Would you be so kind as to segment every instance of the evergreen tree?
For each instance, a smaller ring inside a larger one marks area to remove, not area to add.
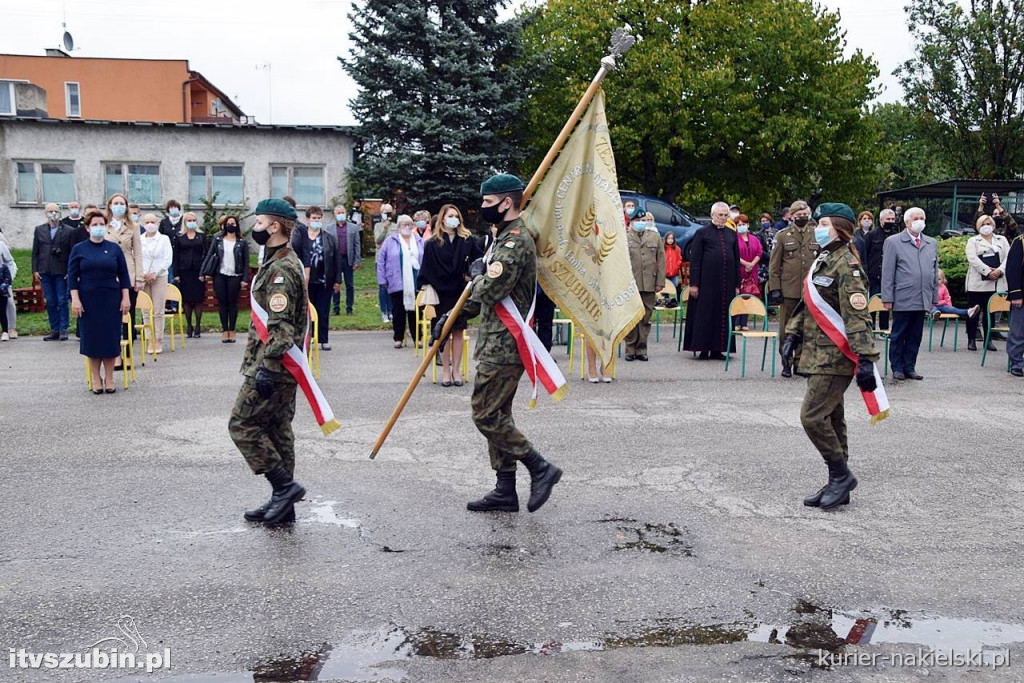
[[[361,0],[349,16],[354,47],[348,58],[337,58],[361,90],[350,103],[358,123],[361,150],[350,173],[350,186],[357,192],[389,198],[395,189],[404,187],[411,206],[437,210],[443,203],[454,202],[464,210],[479,203],[479,183],[493,172],[513,169],[522,157],[510,132],[523,107],[524,68],[520,43],[522,18],[499,22],[496,13],[508,0]]]

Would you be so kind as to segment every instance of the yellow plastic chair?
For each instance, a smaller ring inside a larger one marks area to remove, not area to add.
[[[139,332],[139,336],[141,347],[140,352],[142,359],[141,365],[144,366],[148,343],[152,342],[153,346],[153,350],[151,354],[155,363],[157,359],[155,343],[156,338],[153,311],[154,306],[152,300],[148,294],[143,291],[138,291],[137,296],[136,308],[142,313],[143,324],[135,324],[135,330]]]
[[[414,340],[414,352],[415,356],[420,357],[421,353],[420,342],[423,335],[422,322],[423,317],[421,312],[423,305],[422,301],[424,293],[422,290],[417,293],[415,301],[415,317]],[[429,333],[427,333],[425,338],[429,339]]]
[[[166,298],[166,303],[175,302],[178,304],[175,308],[173,313],[165,315],[168,321],[170,336],[170,351],[175,352],[175,331],[176,327],[180,335],[181,345],[184,350],[185,346],[185,337],[184,333],[185,329],[182,296],[180,291],[174,284],[168,284]]]
[[[680,352],[683,338],[683,328],[686,318],[686,310],[688,303],[690,288],[689,286],[685,286],[679,299],[679,305],[682,310],[679,320],[679,333],[677,341],[677,352]]]
[[[871,334],[876,338],[885,339],[884,352],[883,377],[887,375],[888,367],[888,361],[892,316],[890,316],[890,328],[884,330],[879,327],[880,316],[875,316],[874,327]],[[887,312],[879,294],[878,293],[870,298],[868,308],[868,313],[876,313]]]
[[[567,353],[571,362],[574,337],[574,325],[571,319],[560,317],[561,313],[560,308],[555,308],[555,316],[552,320],[555,339],[561,339],[561,332],[559,326],[565,326],[568,334],[566,343],[567,349]]]
[[[416,318],[416,333],[415,342],[417,346],[415,350],[417,356],[425,356],[425,351],[432,333],[431,329],[433,322],[437,315],[436,308],[432,305],[423,306],[422,313],[417,305]],[[421,299],[418,295],[417,302]]]
[[[586,367],[586,348],[587,344],[585,336],[582,332],[574,332],[574,349],[578,340],[579,355],[580,375],[581,380],[585,379]],[[617,379],[617,367],[616,358],[613,358],[612,363],[606,370],[610,370],[612,379]],[[574,356],[570,356],[569,368],[568,371],[571,377],[573,372]],[[621,356],[621,349],[622,345],[620,341],[617,351],[619,356]]]
[[[318,341],[319,323],[317,311],[313,305],[309,302],[308,307],[308,313],[312,328],[312,334],[310,338],[309,348],[307,349],[308,361],[313,369],[315,378],[320,379],[320,349]]]
[[[660,341],[660,315],[662,311],[673,313],[673,323],[672,334],[674,339],[676,335],[676,328],[680,320],[681,304],[677,299],[677,305],[673,307],[654,306],[654,322],[656,333],[656,343]],[[666,280],[664,288],[659,296],[666,296],[670,299],[678,297],[676,288],[671,281]]]
[[[984,367],[989,345],[991,342],[991,335],[993,331],[1009,333],[1010,329],[1008,325],[993,326],[992,319],[994,313],[1004,312],[1008,314],[1010,310],[1010,304],[1006,292],[997,292],[991,296],[988,302],[986,311],[987,321],[987,331],[985,337],[985,343],[982,355],[981,362],[982,367]],[[1008,372],[1010,368],[1010,363],[1009,356],[1007,356],[1007,368]]]
[[[732,340],[735,335],[743,338],[741,365],[741,377],[745,377],[745,364],[748,338],[759,339],[764,339],[764,344],[761,368],[763,373],[767,351],[767,344],[770,339],[772,343],[772,355],[771,376],[775,377],[775,361],[778,338],[778,333],[764,329],[760,330],[733,330],[730,321],[730,330],[727,338],[725,371],[728,371],[730,355],[728,351],[732,346]],[[749,294],[741,294],[733,299],[729,307],[729,318],[744,315],[762,318],[762,329],[767,317],[767,311],[763,301],[759,297]]]
[[[120,341],[123,381],[125,390],[129,387],[129,380],[134,383],[136,379],[133,346],[133,336],[129,313],[122,316],[122,323],[129,325],[128,329],[129,339]],[[91,371],[88,357],[84,357],[88,388],[93,391],[94,387],[92,380]]]

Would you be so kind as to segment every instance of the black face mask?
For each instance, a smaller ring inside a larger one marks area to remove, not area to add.
[[[1004,224],[1005,220],[1004,217],[1000,216],[998,216],[994,218],[995,226],[1000,227]]]
[[[236,225],[232,224],[227,224],[225,227],[225,232],[231,234],[235,234],[238,232],[238,228]]]
[[[798,227],[805,227],[809,221],[809,217],[798,217],[793,220],[794,224]]]
[[[252,239],[259,245],[262,246],[268,242],[270,238],[270,233],[266,230],[262,230],[258,231],[254,230],[251,234]]]
[[[893,231],[895,228],[895,223],[891,222],[885,222],[882,226],[884,231],[888,233]]]
[[[491,206],[481,208],[480,215],[483,221],[492,224],[498,224],[504,222],[505,211],[500,210],[500,207],[504,200],[503,200]]]

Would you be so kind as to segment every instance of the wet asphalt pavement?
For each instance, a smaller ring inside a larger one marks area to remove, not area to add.
[[[4,463],[0,533],[0,629],[4,653],[81,652],[100,639],[131,632],[141,638],[139,652],[171,652],[171,668],[148,675],[123,671],[26,669],[0,664],[0,681],[168,680],[198,682],[327,680],[348,681],[700,681],[1024,680],[1024,583],[1022,569],[1024,382],[1007,375],[1002,347],[981,369],[977,353],[923,350],[919,368],[927,380],[888,386],[894,416],[873,428],[855,391],[847,395],[852,467],[860,481],[851,505],[830,513],[802,507],[801,498],[823,484],[827,471],[799,427],[803,380],[769,379],[750,358],[746,380],[737,367],[677,354],[667,325],[649,363],[620,363],[618,382],[595,386],[573,378],[567,400],[528,411],[526,382],[516,403],[517,422],[539,450],[566,472],[546,507],[533,515],[524,511],[529,479],[520,469],[521,514],[466,513],[464,504],[493,485],[484,442],[470,421],[470,388],[422,384],[376,462],[367,459],[373,442],[416,366],[412,349],[393,350],[389,333],[333,333],[334,350],[322,354],[322,387],[344,428],[322,437],[301,394],[295,422],[299,479],[309,491],[293,529],[272,531],[243,522],[241,510],[268,497],[269,485],[251,474],[226,433],[243,347],[207,337],[138,370],[138,383],[109,397],[88,393],[77,345],[24,338],[0,346],[0,441]],[[930,646],[983,657],[963,666],[893,662]],[[875,654],[875,664],[849,661],[857,653]],[[566,370],[564,346],[554,354]],[[1009,667],[990,666],[1006,655]]]

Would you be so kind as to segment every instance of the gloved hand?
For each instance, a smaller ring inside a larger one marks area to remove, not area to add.
[[[268,399],[274,394],[274,385],[273,374],[264,367],[260,367],[257,372],[255,378],[255,383],[257,391],[261,398]]]
[[[802,343],[802,336],[795,334],[790,334],[785,337],[781,350],[782,357],[791,362],[795,354],[797,349]]]
[[[862,356],[859,356],[856,371],[856,381],[857,385],[862,391],[871,392],[877,388],[875,373],[874,363]]]
[[[486,271],[486,267],[482,258],[478,258],[471,263],[469,267],[469,275],[471,280],[483,275]]]
[[[450,316],[451,312],[450,311],[443,314],[436,319],[431,331],[431,336],[428,342],[428,346],[432,347],[438,338],[440,338],[444,327]],[[438,351],[443,353],[447,338],[445,338],[439,347]]]
[[[769,305],[777,305],[781,304],[783,300],[782,291],[780,290],[772,290],[769,294]]]

